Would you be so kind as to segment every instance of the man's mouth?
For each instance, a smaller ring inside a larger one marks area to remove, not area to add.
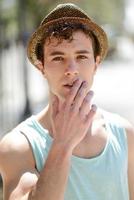
[[[77,79],[74,79],[74,80],[66,82],[63,84],[64,88],[69,89],[71,89],[74,85]]]
[[[72,85],[70,84],[65,84],[64,87],[71,88],[73,87],[73,83]]]
[[[72,80],[74,81],[66,82],[63,86],[68,88],[72,88],[74,84],[76,81],[77,80]]]
[[[75,82],[74,80],[73,82],[65,83],[64,86],[66,88],[71,89],[73,86]]]
[[[66,85],[65,84],[64,89],[70,90],[71,88],[72,90],[72,86]]]

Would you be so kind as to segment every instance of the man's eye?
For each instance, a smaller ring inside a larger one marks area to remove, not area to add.
[[[63,61],[63,57],[55,57],[51,60],[56,61]]]
[[[79,55],[78,57],[77,55],[77,59],[87,59],[87,56],[83,55]]]

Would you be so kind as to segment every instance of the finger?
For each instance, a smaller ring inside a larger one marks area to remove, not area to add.
[[[35,187],[38,180],[38,176],[36,174],[29,172],[25,172],[20,179],[18,184],[16,188],[12,194],[11,195],[12,199],[21,199],[19,198],[21,193],[23,196],[27,194]]]
[[[85,122],[89,123],[88,124],[92,122],[92,120],[95,115],[97,110],[97,107],[94,103],[91,107],[91,108],[88,114],[86,115]]]
[[[82,81],[82,84],[77,93],[74,101],[74,109],[77,111],[79,111],[80,108],[87,93],[88,88],[88,84],[85,80],[83,83]]]
[[[79,110],[79,114],[83,117],[85,117],[89,112],[91,108],[91,101],[93,97],[93,93],[94,95],[93,91],[89,91],[83,101],[81,106]]]
[[[57,96],[55,94],[52,99],[52,103],[51,114],[52,118],[55,118],[58,112],[59,104],[59,100]]]
[[[69,105],[70,106],[74,101],[75,98],[80,87],[81,87],[82,81],[81,79],[77,79],[74,83],[73,86],[70,91],[68,95],[66,101],[68,106]]]

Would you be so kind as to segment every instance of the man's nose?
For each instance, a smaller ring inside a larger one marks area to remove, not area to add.
[[[72,76],[76,75],[75,76],[79,74],[78,66],[76,62],[74,61],[70,61],[72,62],[69,62],[65,70],[65,75],[69,76],[73,75]]]

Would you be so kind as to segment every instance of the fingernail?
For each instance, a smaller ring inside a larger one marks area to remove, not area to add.
[[[94,103],[91,107],[91,109],[95,112],[97,109],[97,107]]]
[[[94,92],[93,91],[89,91],[87,94],[88,97],[92,97],[94,94]]]
[[[79,78],[78,79],[77,78],[75,82],[76,84],[80,82],[80,78]]]
[[[91,90],[90,89],[89,93],[92,97],[94,94],[95,93]]]
[[[88,85],[88,82],[87,81],[83,81],[83,85],[86,86]]]

